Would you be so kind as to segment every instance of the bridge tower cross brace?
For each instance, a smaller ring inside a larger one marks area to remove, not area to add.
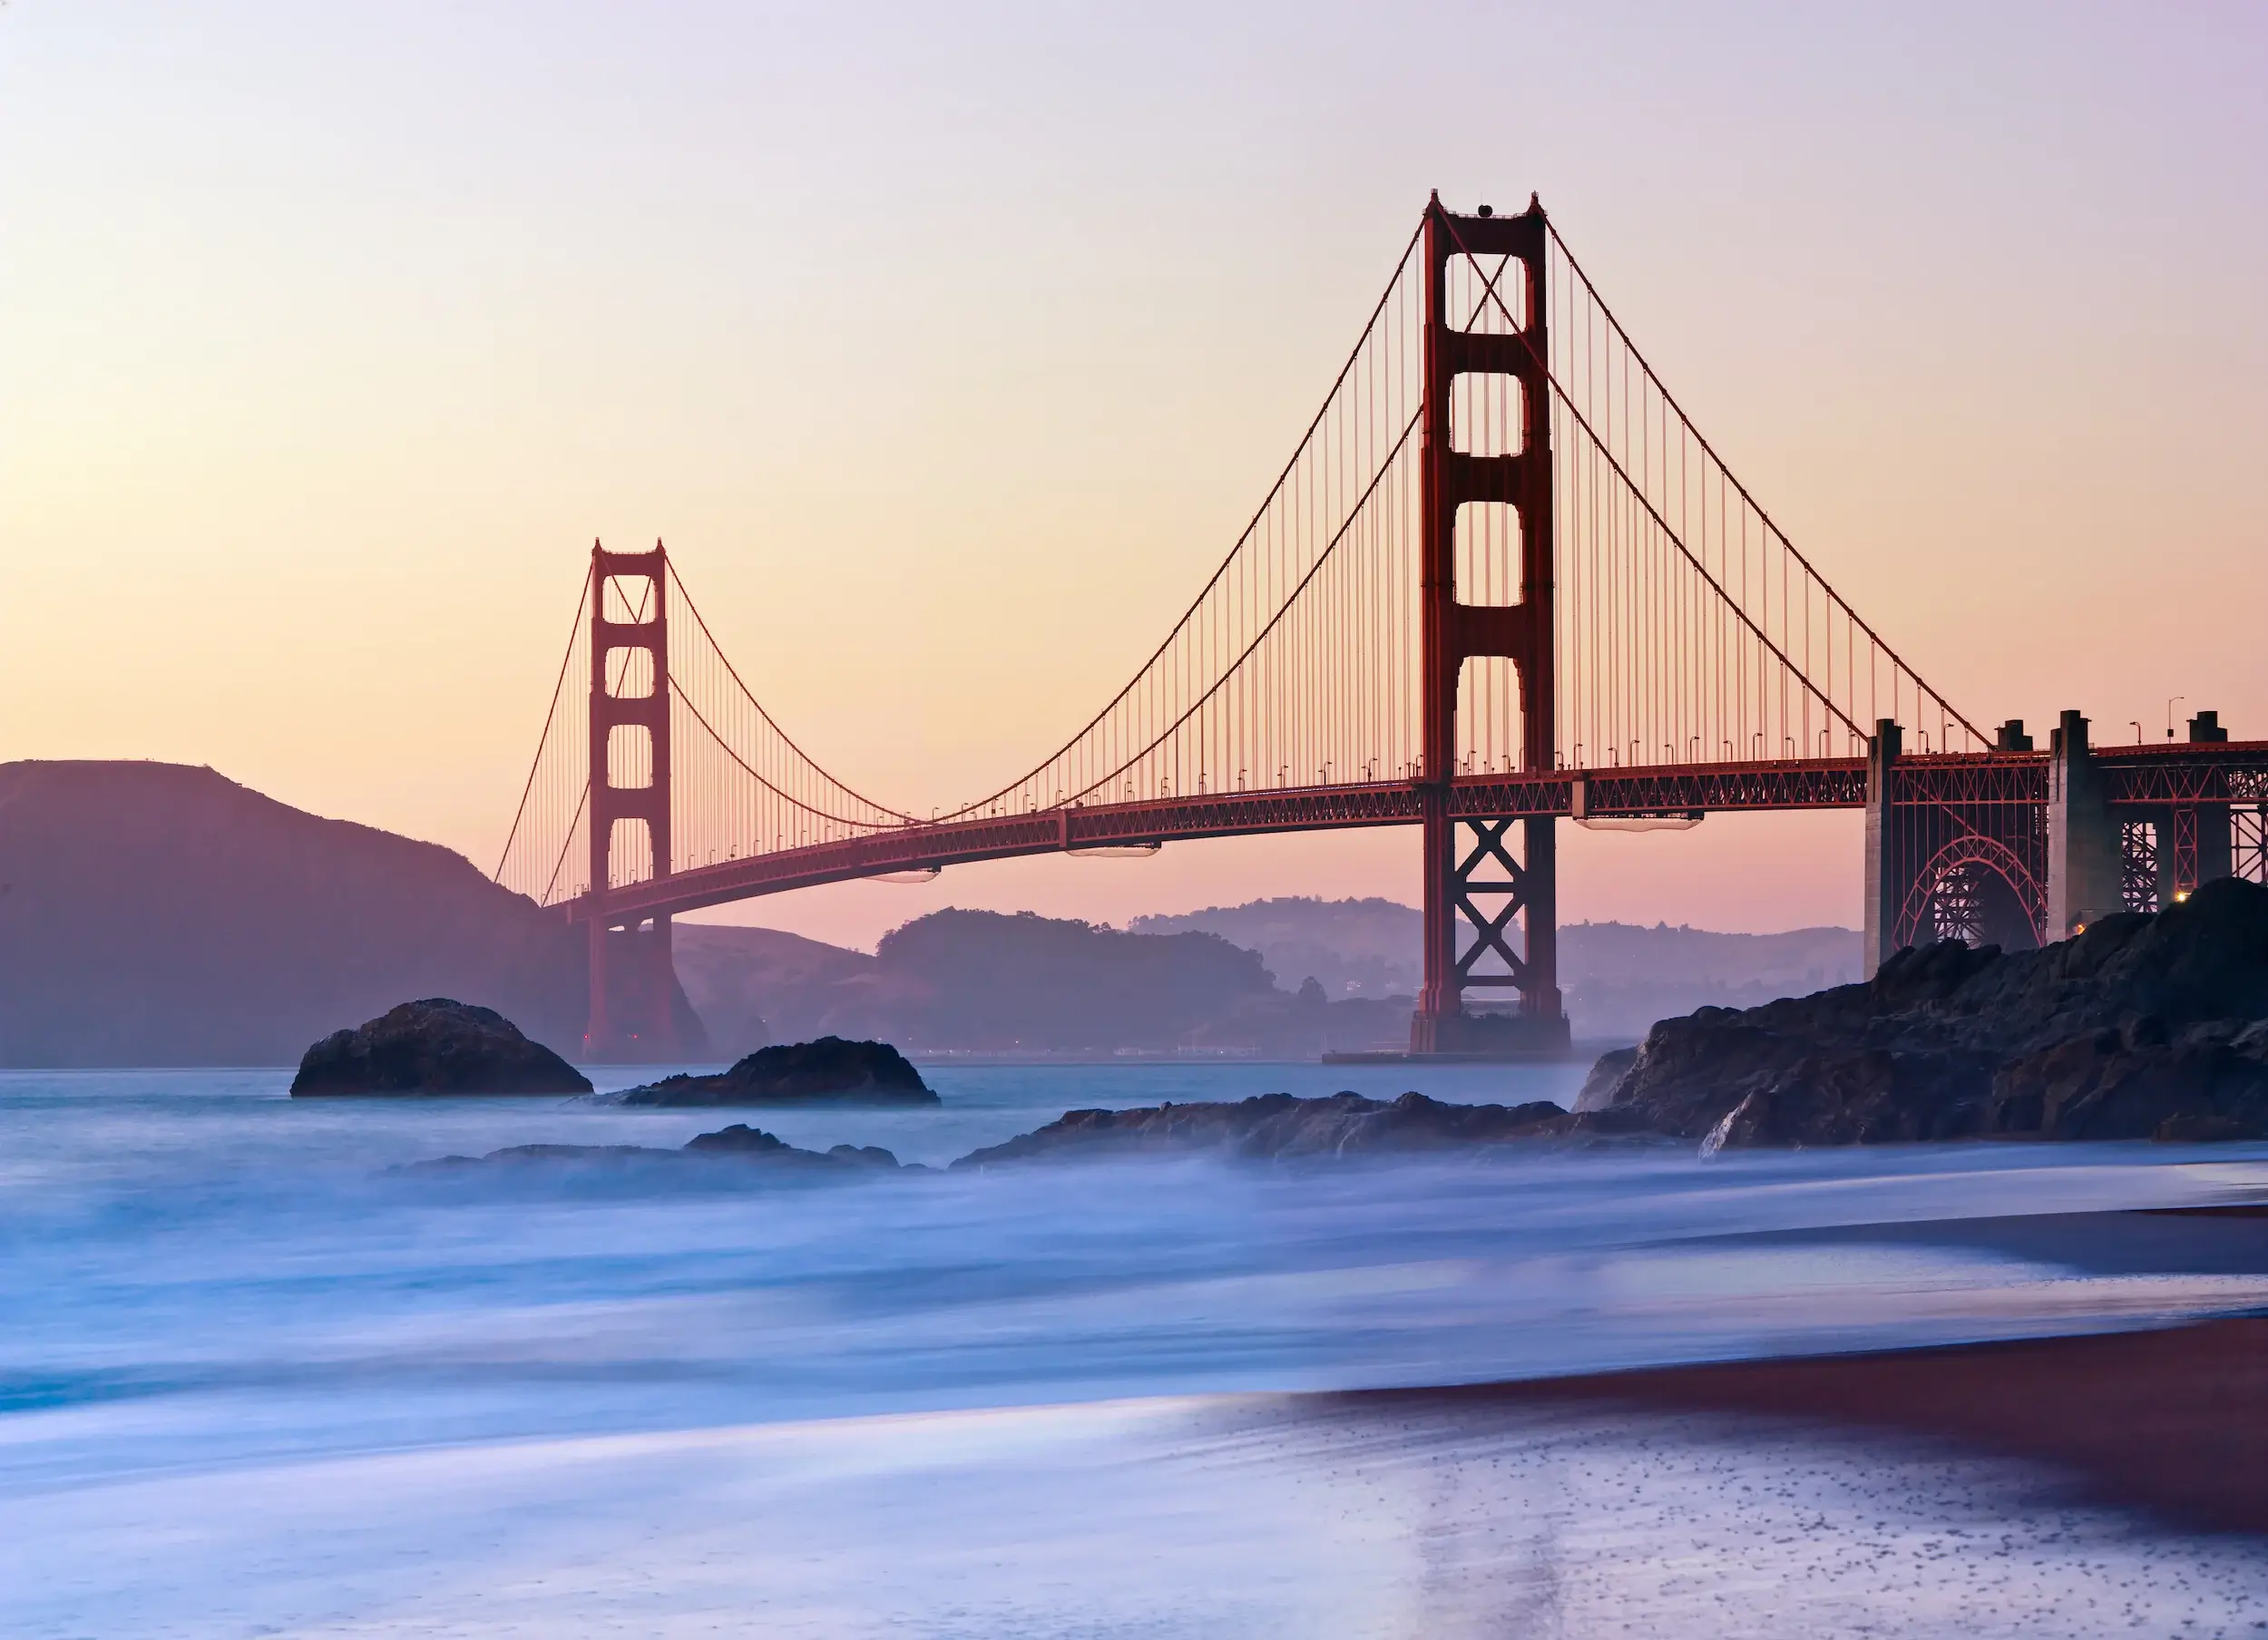
[[[1413,1053],[1549,1053],[1565,1049],[1569,1040],[1556,971],[1556,858],[1553,818],[1540,815],[1510,822],[1462,821],[1452,814],[1458,688],[1468,659],[1500,657],[1512,660],[1520,692],[1523,770],[1548,771],[1555,766],[1553,542],[1545,216],[1537,200],[1518,216],[1452,215],[1433,195],[1423,220],[1425,295],[1421,474],[1422,768],[1424,979],[1410,1036]],[[1508,606],[1471,605],[1458,599],[1456,543],[1461,507],[1490,503],[1509,504],[1519,521],[1520,602]],[[1452,413],[1452,386],[1461,375],[1510,376],[1519,386],[1523,435],[1517,452],[1489,454],[1458,448]],[[1478,314],[1449,311],[1448,267],[1458,257],[1471,257],[1485,281],[1481,259],[1506,259],[1495,281],[1504,305]],[[1463,991],[1481,984],[1510,988],[1519,995],[1518,1015],[1466,1013]],[[1517,331],[1488,322],[1508,308],[1520,325]],[[1461,957],[1458,950],[1461,917],[1474,937]],[[1517,916],[1523,933],[1517,952],[1506,936]],[[1518,858],[1504,846],[1508,831],[1521,834]],[[1460,828],[1474,839],[1468,853]]]
[[[670,918],[663,913],[617,930],[605,910],[619,821],[644,825],[652,877],[669,876],[671,864],[671,720],[667,617],[668,571],[665,549],[659,543],[650,552],[611,552],[594,542],[591,561],[588,796],[591,900],[588,961],[589,1009],[583,1057],[588,1059],[671,1058],[677,1040]],[[646,783],[617,784],[617,765],[637,766],[635,739],[618,744],[617,728],[644,732]],[[609,582],[612,582],[630,619],[609,619]],[[629,598],[627,586],[641,587],[641,596]],[[647,682],[644,693],[626,686]]]

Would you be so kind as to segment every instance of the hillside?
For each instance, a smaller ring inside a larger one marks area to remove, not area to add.
[[[1422,913],[1414,908],[1379,897],[1332,901],[1295,895],[1178,914],[1136,917],[1128,923],[1130,932],[1158,934],[1207,932],[1258,952],[1282,985],[1292,987],[1313,976],[1330,998],[1413,996],[1421,985]]]
[[[679,973],[723,1052],[827,1034],[881,1037],[917,1049],[1096,1051],[1191,1049],[1306,1056],[1329,1049],[1404,1045],[1415,978],[1418,912],[1387,900],[1278,899],[1177,916],[1139,917],[1125,931],[1033,916],[950,910],[915,919],[885,938],[873,956],[768,929],[680,923],[675,936]],[[1832,927],[1760,936],[1599,922],[1561,930],[1569,1010],[1579,1035],[1636,1040],[1655,1021],[1706,1005],[1745,1006],[1855,978],[1859,936]],[[1399,992],[1372,987],[1404,981]]]
[[[1728,933],[1682,927],[1581,922],[1559,930],[1560,982],[1577,1034],[1590,1037],[1640,1036],[1654,1020],[1707,1005],[1744,1007],[1858,978],[1861,938],[1854,931],[1829,927],[1763,934]],[[1205,932],[1257,952],[1286,988],[1312,975],[1331,999],[1412,997],[1421,982],[1422,913],[1383,898],[1339,900],[1286,896],[1176,915],[1135,918],[1130,930],[1156,933]]]
[[[707,1027],[716,1056],[728,1060],[776,1041],[808,1040],[831,1033],[836,986],[872,971],[875,957],[775,929],[679,922],[673,929],[673,952],[680,982]]]
[[[888,1039],[908,1048],[931,1050],[1104,1051],[1192,1046],[1246,1048],[1291,1030],[1295,1051],[1318,1052],[1321,1043],[1295,998],[1277,991],[1257,955],[1209,934],[1146,935],[1067,920],[951,909],[918,918],[886,935],[872,956],[764,929],[686,924],[677,930],[676,952],[681,980],[721,1046],[753,1045],[753,1031],[767,1029],[774,1040],[806,1040],[824,1034]]]
[[[11,1066],[293,1064],[314,1040],[410,999],[441,994],[497,1009],[536,1040],[570,1053],[581,1043],[585,1001],[582,940],[558,917],[497,886],[457,853],[364,825],[311,815],[251,791],[207,768],[145,762],[25,762],[0,766],[0,1063]]]

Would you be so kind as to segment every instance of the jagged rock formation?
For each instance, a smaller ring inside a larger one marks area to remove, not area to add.
[[[1236,1102],[1195,1103],[1120,1110],[1077,1109],[1038,1129],[962,1157],[952,1165],[957,1169],[1031,1159],[1213,1152],[1249,1159],[1432,1150],[1550,1136],[1564,1129],[1568,1113],[1552,1102],[1473,1106],[1442,1103],[1412,1091],[1389,1103],[1344,1092],[1325,1098],[1303,1098],[1283,1092]]]
[[[2161,914],[2107,916],[2068,942],[2018,954],[1949,942],[1897,954],[1871,981],[1744,1010],[1711,1009],[1657,1024],[1636,1052],[1601,1059],[1578,1107],[1598,1118],[1721,1145],[1821,1145],[1999,1136],[2103,1139],[2268,1137],[2268,888],[2232,878],[2208,883]]]
[[[722,1073],[702,1076],[679,1074],[624,1092],[618,1100],[624,1105],[692,1108],[808,1103],[936,1104],[937,1097],[923,1081],[916,1069],[893,1045],[874,1041],[848,1041],[831,1036],[811,1042],[767,1047],[744,1058]]]
[[[892,1152],[881,1147],[838,1145],[823,1153],[790,1146],[767,1132],[737,1124],[719,1131],[699,1135],[679,1149],[625,1145],[605,1146],[534,1144],[505,1147],[477,1157],[452,1155],[396,1170],[412,1174],[477,1167],[561,1163],[609,1166],[657,1163],[681,1164],[689,1157],[719,1158],[821,1174],[881,1171],[927,1171],[917,1165],[902,1167]]]
[[[512,1022],[492,1010],[439,997],[401,1004],[357,1029],[338,1030],[308,1049],[289,1090],[293,1097],[541,1094],[589,1093],[592,1085],[554,1051],[527,1039]]]

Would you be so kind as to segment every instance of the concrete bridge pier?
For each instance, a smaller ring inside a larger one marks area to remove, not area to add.
[[[666,913],[621,929],[593,922],[590,941],[590,1020],[582,1057],[587,1062],[675,1063],[703,1058],[709,1050],[705,1030],[684,994],[674,970],[670,918]]]
[[[1869,737],[1865,816],[1862,977],[1870,978],[1901,946],[1894,934],[1910,885],[1907,865],[1912,853],[1912,840],[1902,835],[1911,825],[1911,813],[1893,801],[1894,767],[1901,752],[1902,728],[1892,719],[1877,719],[1874,734]]]
[[[2088,743],[2088,720],[2077,711],[2066,711],[2051,737],[2048,799],[2048,904],[2050,939],[2064,939],[2097,917],[2127,909],[2157,910],[2185,898],[2198,884],[2234,874],[2233,818],[2226,802],[2111,804],[2097,755]],[[2186,728],[2191,744],[2216,744],[2228,739],[2214,711],[2194,716]]]
[[[2066,709],[2050,735],[2048,786],[2048,939],[2065,940],[2092,921],[2123,909],[2121,826],[2107,800],[2106,786],[2089,743],[2089,720],[2077,710]]]

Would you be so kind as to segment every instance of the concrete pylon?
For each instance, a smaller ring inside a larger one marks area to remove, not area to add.
[[[2176,892],[2234,874],[2234,826],[2231,806],[2224,803],[2195,805],[2188,820],[2193,851],[2194,882],[2174,885]],[[2226,743],[2229,731],[2219,724],[2217,711],[2205,709],[2189,718],[2186,733],[2191,745]],[[2170,863],[2177,872],[2183,862],[2177,857]],[[2171,856],[2176,851],[2164,851]]]
[[[1909,852],[1899,834],[1901,814],[1892,796],[1896,763],[1901,750],[1901,728],[1894,720],[1879,719],[1869,740],[1865,828],[1863,945],[1861,969],[1869,979],[1898,948],[1893,933],[1909,888],[1905,864]]]
[[[2088,743],[2088,720],[2077,710],[2065,710],[2050,737],[2048,805],[2047,938],[2061,941],[2097,918],[2122,910],[2120,834]]]

